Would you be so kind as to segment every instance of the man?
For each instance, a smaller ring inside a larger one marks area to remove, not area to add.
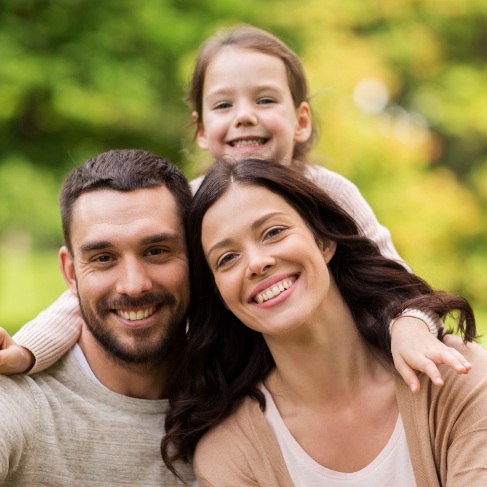
[[[71,292],[77,296],[85,323],[77,344],[68,354],[44,372],[27,376],[0,377],[0,481],[6,485],[93,486],[139,486],[184,485],[165,468],[160,455],[160,443],[164,429],[164,415],[168,405],[164,395],[172,367],[184,342],[185,319],[189,301],[189,275],[183,221],[192,196],[187,180],[175,166],[146,151],[122,150],[104,153],[84,163],[68,175],[61,190],[60,203],[65,244],[59,252],[60,267]],[[184,481],[192,482],[193,476],[189,464],[179,468]]]

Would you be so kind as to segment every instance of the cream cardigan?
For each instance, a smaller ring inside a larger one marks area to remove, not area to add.
[[[476,344],[464,346],[457,337],[451,337],[450,345],[458,349],[474,366],[468,375],[458,376],[447,367],[440,367],[446,384],[441,388],[435,387],[426,375],[420,375],[421,391],[418,396],[411,393],[400,377],[396,381],[396,395],[405,429],[411,458],[418,487],[452,486],[457,487],[487,486],[487,350]],[[249,486],[272,487],[292,487],[293,485],[276,441],[257,402],[247,398],[234,414],[202,438],[195,453],[194,462],[195,473],[201,487],[215,486],[220,487]]]

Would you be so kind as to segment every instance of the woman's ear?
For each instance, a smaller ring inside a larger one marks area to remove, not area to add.
[[[325,242],[321,242],[320,246],[326,263],[327,264],[330,262],[334,255],[336,251],[337,246],[335,241],[328,240],[330,241]]]

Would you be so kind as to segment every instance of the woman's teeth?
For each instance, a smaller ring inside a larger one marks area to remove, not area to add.
[[[288,289],[292,286],[294,282],[288,279],[286,279],[272,286],[261,293],[255,296],[254,300],[260,304],[273,298],[277,296],[282,292]]]
[[[144,310],[133,311],[129,311],[117,310],[117,314],[126,320],[135,321],[144,319],[150,316],[154,313],[155,309],[155,307],[151,307]]]

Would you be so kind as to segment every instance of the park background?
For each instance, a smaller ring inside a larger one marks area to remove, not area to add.
[[[487,331],[487,38],[487,3],[483,0],[177,0],[3,0],[0,7],[0,323],[12,333],[49,304],[66,288],[57,267],[57,250],[62,241],[57,205],[58,188],[65,172],[97,153],[114,148],[145,148],[167,157],[181,166],[190,178],[198,174],[209,162],[208,155],[193,147],[190,112],[183,99],[199,43],[220,28],[245,21],[276,33],[300,55],[309,80],[314,114],[321,136],[310,159],[340,173],[356,183],[384,225],[390,229],[398,251],[413,269],[437,288],[466,296],[472,302],[482,332]]]

